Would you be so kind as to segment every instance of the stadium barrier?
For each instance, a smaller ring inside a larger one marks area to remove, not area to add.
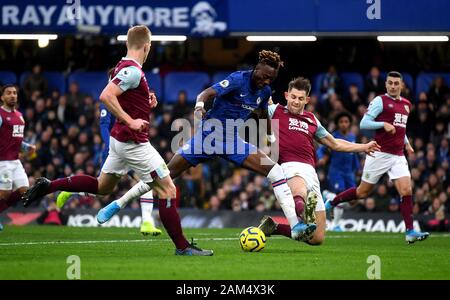
[[[249,226],[258,226],[260,218],[269,212],[260,213],[255,211],[234,212],[225,210],[216,212],[191,209],[181,209],[180,212],[183,228],[243,228]],[[340,224],[346,231],[355,232],[392,232],[396,233],[405,231],[404,224],[400,214],[392,213],[363,213],[346,211]],[[38,209],[20,210],[22,209],[14,209],[0,214],[0,218],[3,224],[18,225],[37,224],[37,221],[42,214],[42,210]],[[97,227],[96,214],[98,210],[90,209],[77,209],[73,210],[64,210],[64,217],[67,226],[82,227]],[[141,223],[141,215],[139,210],[130,210],[122,211],[103,226],[106,227],[113,227],[138,228]],[[417,230],[430,230],[429,225],[435,223],[431,216],[424,215],[420,215],[415,217],[414,225]],[[281,212],[271,212],[268,213],[273,217],[276,222],[288,224]],[[157,208],[153,212],[156,225],[162,227],[159,218]],[[450,216],[443,220],[448,232],[448,225],[450,221]]]

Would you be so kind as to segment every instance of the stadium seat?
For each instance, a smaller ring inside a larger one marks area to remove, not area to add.
[[[15,73],[14,72],[6,71],[0,71],[0,84],[13,84],[17,83],[17,77]]]
[[[47,72],[43,72],[44,77],[47,79],[48,83],[49,92],[54,91],[52,90],[57,90],[62,94],[66,93],[66,80],[64,74],[61,72],[57,72],[49,71]],[[31,73],[30,71],[29,71],[21,73],[19,81],[22,88],[26,79]]]
[[[164,79],[164,101],[167,103],[176,103],[179,91],[184,90],[187,94],[187,98],[188,102],[194,102],[198,94],[210,84],[210,79],[208,74],[204,72],[172,72],[168,73]]]
[[[145,72],[145,75],[150,89],[154,90],[156,95],[158,99],[158,101],[163,101],[162,88],[162,83],[161,78],[159,74],[148,71],[149,72]]]
[[[219,82],[223,80],[227,77],[232,73],[235,71],[221,71],[213,74],[212,79],[212,84]]]
[[[361,74],[360,73],[352,72],[343,72],[339,74],[341,76],[344,87],[344,93],[348,92],[348,87],[352,84],[356,84],[359,90],[359,92],[363,93],[364,91],[364,80]]]
[[[420,72],[416,79],[416,99],[418,99],[421,92],[423,92],[427,93],[435,77],[440,76],[442,76],[447,86],[450,86],[450,73],[430,73],[422,72],[421,74]]]
[[[78,84],[81,92],[93,96],[94,100],[98,100],[101,93],[108,82],[108,77],[106,72],[73,72],[68,77],[68,84],[75,82]]]

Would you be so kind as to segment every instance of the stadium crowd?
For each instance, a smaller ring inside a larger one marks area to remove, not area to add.
[[[53,179],[79,173],[96,176],[100,171],[102,143],[99,131],[99,102],[91,96],[81,93],[76,83],[71,83],[66,94],[48,88],[48,83],[42,74],[40,66],[36,64],[20,88],[19,103],[27,124],[25,136],[26,141],[37,145],[37,151],[32,157],[21,157],[31,185],[35,178],[42,176]],[[416,152],[408,157],[412,177],[415,203],[414,213],[434,215],[437,225],[450,211],[449,197],[450,193],[449,165],[450,159],[449,145],[450,91],[441,77],[436,77],[427,93],[421,92],[417,100],[408,86],[404,87],[404,96],[412,101],[413,107],[408,121],[407,134]],[[270,189],[266,178],[233,166],[225,167],[229,162],[219,160],[192,168],[178,181],[180,207],[192,207],[211,210],[230,209],[235,211],[246,210],[266,211],[280,209]],[[320,83],[320,93],[312,96],[307,109],[314,112],[323,125],[331,132],[335,130],[334,118],[341,112],[346,111],[352,115],[352,131],[358,138],[358,142],[365,142],[373,137],[373,132],[359,130],[359,123],[369,103],[376,95],[384,92],[384,82],[377,67],[371,69],[365,83],[364,91],[360,91],[357,85],[344,86],[335,67],[331,67]],[[171,141],[176,132],[171,131],[172,122],[179,118],[186,118],[193,122],[193,106],[187,103],[185,91],[179,91],[178,100],[174,105],[167,105],[162,101],[153,113],[150,131],[151,142],[168,162],[172,156]],[[374,212],[398,212],[399,200],[392,183],[385,177],[371,197],[357,201],[352,210]],[[99,208],[124,193],[135,183],[133,179],[124,177],[114,194],[101,198],[74,196],[68,207],[73,208]],[[323,159],[318,159],[317,168],[322,189],[327,189],[327,165]],[[283,99],[274,98],[274,102],[283,103]],[[361,166],[364,162],[364,155],[360,155]],[[139,204],[135,201],[131,208],[137,208]],[[358,183],[361,174],[357,174]]]

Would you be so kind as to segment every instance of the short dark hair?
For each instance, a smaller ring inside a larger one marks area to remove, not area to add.
[[[399,79],[403,80],[403,77],[401,73],[397,71],[391,71],[387,74],[387,77],[401,78]]]
[[[350,123],[352,123],[352,116],[347,112],[343,111],[338,114],[337,115],[334,120],[336,126],[338,126],[338,124],[341,118],[346,117],[349,119]]]
[[[4,93],[7,88],[14,87],[17,91],[17,89],[16,85],[12,84],[6,84],[4,85],[3,85],[1,89],[1,94],[0,94],[2,97]]]
[[[298,77],[293,79],[289,82],[288,89],[288,91],[291,91],[293,87],[294,88],[300,91],[302,90],[305,91],[307,96],[308,96],[311,90],[311,84],[309,80],[309,79],[302,77]]]

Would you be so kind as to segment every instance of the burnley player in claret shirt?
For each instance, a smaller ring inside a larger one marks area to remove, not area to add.
[[[424,240],[429,236],[428,232],[419,232],[413,229],[413,206],[411,177],[406,158],[404,154],[404,149],[409,153],[415,152],[410,144],[406,135],[406,129],[408,117],[411,109],[411,102],[401,96],[402,84],[403,82],[401,73],[392,71],[387,74],[386,85],[387,93],[373,99],[369,106],[368,110],[361,121],[360,125],[361,129],[375,130],[375,140],[381,145],[381,151],[375,154],[374,157],[367,157],[365,163],[363,174],[360,185],[356,188],[349,189],[339,194],[332,200],[326,202],[326,209],[329,210],[340,203],[356,199],[368,197],[381,177],[386,173],[393,182],[401,198],[400,210],[406,227],[406,242],[411,243]]]

